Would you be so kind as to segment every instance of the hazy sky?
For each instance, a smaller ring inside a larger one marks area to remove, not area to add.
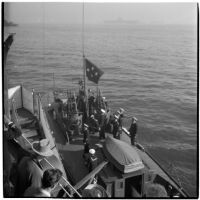
[[[178,24],[196,24],[197,12],[197,3],[84,3],[85,17],[85,23],[102,23],[106,20],[114,20],[120,18],[126,20],[137,20],[146,23]],[[6,19],[13,21],[20,24],[21,23],[66,23],[71,24],[78,23],[82,23],[82,3],[71,3],[67,2],[57,3],[42,3],[36,2],[34,3],[17,2],[13,3],[6,3],[4,11]]]

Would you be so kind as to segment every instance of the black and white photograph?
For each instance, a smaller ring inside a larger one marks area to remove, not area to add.
[[[2,197],[7,198],[102,198],[135,198],[139,199],[154,198],[199,198],[199,138],[198,133],[199,121],[198,103],[199,60],[198,56],[199,28],[199,4],[194,2],[112,2],[90,1],[83,1],[73,2],[1,2],[2,18],[2,133],[2,184],[3,188]]]

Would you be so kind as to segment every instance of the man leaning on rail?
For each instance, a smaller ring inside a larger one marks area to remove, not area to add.
[[[25,197],[51,197],[51,193],[54,189],[58,183],[62,176],[62,172],[58,169],[47,169],[44,173],[41,182],[41,187],[37,187],[31,186],[25,191],[24,196]]]
[[[50,143],[48,139],[43,139],[39,141],[37,141],[32,143],[32,149],[34,153],[33,155],[28,156],[24,156],[20,161],[18,165],[17,170],[18,177],[16,187],[16,196],[21,197],[23,196],[26,189],[31,186],[36,187],[41,187],[41,179],[43,174],[43,170],[41,165],[40,162],[44,157],[49,157],[53,155],[53,151],[50,148]]]

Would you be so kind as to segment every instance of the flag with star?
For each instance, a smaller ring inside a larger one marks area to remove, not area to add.
[[[98,82],[100,78],[104,73],[104,72],[97,67],[90,61],[87,59],[85,59],[86,73],[87,78],[88,76],[88,80],[89,80],[97,84],[98,84]]]

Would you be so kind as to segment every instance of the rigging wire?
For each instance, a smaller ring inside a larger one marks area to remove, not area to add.
[[[83,58],[85,56],[84,53],[84,19],[85,15],[84,10],[84,2],[83,0],[82,9],[82,48]]]
[[[85,15],[84,10],[85,9],[84,6],[84,2],[83,0],[82,7],[82,52],[83,56],[82,54],[83,59],[82,57],[83,61],[83,65],[82,63],[83,67],[83,76],[84,86],[84,90],[85,96],[87,96],[86,93],[86,72],[85,59],[84,44],[84,38],[85,40],[84,36],[85,38],[84,31],[85,31],[84,28],[84,22],[85,24],[84,19]]]
[[[44,93],[45,89],[45,82],[44,81],[45,71],[44,67],[45,69],[45,2],[43,2],[42,5],[42,14],[43,20],[42,18],[43,22],[42,24],[43,30],[43,35],[42,33],[43,39],[42,37],[43,41],[43,44],[42,42],[43,46],[43,63],[42,70],[43,68],[42,72],[43,71],[42,75],[43,73],[42,81],[43,85],[43,89],[42,89]]]

